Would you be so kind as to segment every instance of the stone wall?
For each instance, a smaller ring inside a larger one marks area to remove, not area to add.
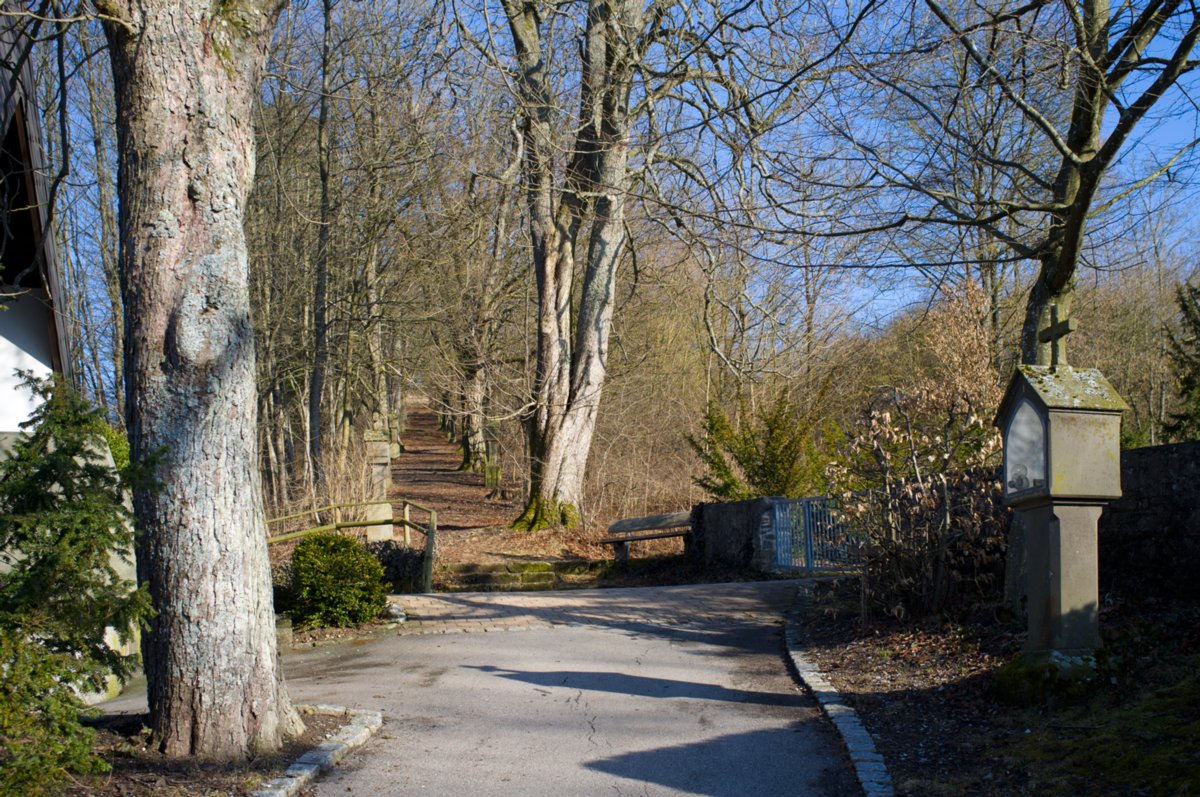
[[[706,568],[740,568],[769,566],[769,561],[763,561],[760,539],[764,515],[769,515],[770,499],[755,499],[750,501],[699,504],[693,507],[691,521],[694,554]]]
[[[1200,500],[1200,441],[1127,450],[1120,455],[1123,498],[1107,506],[1099,522],[1100,589],[1200,597]],[[741,502],[700,504],[693,508],[691,523],[694,534],[694,552],[705,567],[773,569],[774,538],[770,518],[772,499],[764,498]],[[1005,592],[1016,608],[1025,589],[1020,528],[1014,527],[1011,536],[1016,544],[1010,552]]]
[[[1127,450],[1121,454],[1122,498],[1106,507],[1099,524],[1100,577],[1102,589],[1136,590],[1140,593],[1183,593],[1200,598],[1200,581],[1195,575],[1200,569],[1200,441]]]
[[[692,509],[693,553],[706,568],[754,568],[765,571],[772,569],[774,552],[774,532],[771,520],[772,498],[762,498],[738,502],[698,504]]]

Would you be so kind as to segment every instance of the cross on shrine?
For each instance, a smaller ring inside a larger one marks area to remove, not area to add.
[[[1038,340],[1042,343],[1049,343],[1051,347],[1051,353],[1050,366],[1052,370],[1059,365],[1067,366],[1064,337],[1077,328],[1075,320],[1070,318],[1060,321],[1058,315],[1058,308],[1056,304],[1052,304],[1050,308],[1050,326],[1038,332]]]

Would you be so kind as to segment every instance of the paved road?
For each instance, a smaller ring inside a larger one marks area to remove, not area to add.
[[[520,594],[466,594],[399,598],[411,618],[396,636],[293,653],[284,662],[292,697],[302,702],[324,702],[383,709],[387,721],[379,737],[343,763],[316,787],[319,795],[467,795],[486,797],[711,795],[725,797],[861,794],[832,729],[786,672],[782,657],[781,620],[796,591],[792,581],[744,584]]]

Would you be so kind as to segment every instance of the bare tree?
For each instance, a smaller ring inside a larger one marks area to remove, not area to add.
[[[1031,363],[1048,363],[1049,346],[1037,339],[1054,303],[1068,315],[1091,219],[1123,202],[1129,193],[1182,166],[1198,142],[1190,140],[1143,172],[1122,160],[1135,137],[1187,103],[1176,84],[1194,69],[1192,57],[1200,30],[1200,8],[1181,0],[1110,4],[1107,0],[1004,2],[955,6],[935,0],[911,3],[898,18],[893,7],[854,52],[839,96],[843,103],[870,104],[862,96],[878,89],[892,121],[878,116],[866,126],[831,110],[829,127],[852,143],[851,159],[860,166],[858,188],[869,187],[875,199],[871,210],[859,218],[859,229],[880,233],[903,230],[952,239],[965,228],[983,232],[992,243],[976,241],[974,252],[958,259],[997,263],[1037,262],[1037,273],[1027,300],[1021,334],[1022,359]],[[906,157],[906,141],[923,145],[925,155]],[[931,59],[939,63],[940,73],[927,68]]]
[[[1137,236],[1117,235],[1094,246],[1093,258],[1106,266],[1092,270],[1078,286],[1075,310],[1081,326],[1073,345],[1080,354],[1080,361],[1099,367],[1131,406],[1121,425],[1123,446],[1156,445],[1168,440],[1164,430],[1178,401],[1170,361],[1169,331],[1179,318],[1176,289],[1196,271],[1186,254],[1186,243],[1194,231],[1179,209],[1191,196],[1187,186],[1162,182],[1130,198],[1132,216],[1140,220]]]
[[[314,483],[319,485],[324,481],[322,450],[322,399],[325,388],[325,377],[329,354],[328,344],[327,299],[331,228],[334,210],[330,192],[331,144],[329,126],[331,53],[333,0],[322,0],[322,40],[320,70],[321,77],[318,98],[317,147],[320,193],[318,232],[313,289],[313,357],[308,402],[308,467]]]
[[[156,744],[168,755],[235,761],[279,746],[285,733],[303,727],[289,700],[279,671],[256,444],[255,348],[251,324],[243,214],[254,165],[252,111],[271,33],[280,8],[274,1],[216,5],[200,0],[141,4],[119,0],[98,3],[105,20],[116,92],[119,153],[120,261],[125,318],[127,425],[134,459],[155,463],[156,486],[144,484],[135,491],[134,504],[141,531],[138,554],[139,579],[148,581],[156,614],[143,641],[151,720]]]
[[[630,95],[646,41],[641,0],[588,0],[580,66],[578,126],[569,153],[562,190],[555,187],[555,116],[558,103],[547,62],[545,20],[558,12],[543,0],[505,0],[503,5],[515,52],[517,93],[523,118],[524,156],[523,174],[538,295],[537,353],[532,411],[528,419],[531,459],[531,486],[526,508],[514,526],[533,530],[553,523],[578,524],[585,469],[603,385],[613,309],[615,274],[626,243],[625,206],[629,191]],[[576,259],[582,254],[582,284],[577,307],[573,307]]]
[[[259,112],[260,174],[247,216],[256,331],[259,343],[259,383],[262,418],[261,451],[273,502],[354,494],[357,471],[347,449],[366,428],[389,432],[397,443],[403,407],[397,386],[409,364],[394,356],[408,346],[405,329],[432,311],[420,306],[416,284],[443,238],[442,215],[428,195],[441,176],[437,163],[450,160],[437,137],[454,138],[445,128],[441,80],[448,68],[438,52],[433,10],[416,0],[387,7],[327,3],[291,9],[278,25]],[[310,445],[319,441],[322,464],[337,471],[314,492],[306,473],[315,467]],[[313,288],[324,282],[322,296]]]

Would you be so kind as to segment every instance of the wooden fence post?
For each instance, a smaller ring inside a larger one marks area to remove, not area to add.
[[[432,593],[432,584],[433,564],[436,546],[437,511],[429,511],[429,523],[426,531],[425,552],[423,563],[423,592]]]

